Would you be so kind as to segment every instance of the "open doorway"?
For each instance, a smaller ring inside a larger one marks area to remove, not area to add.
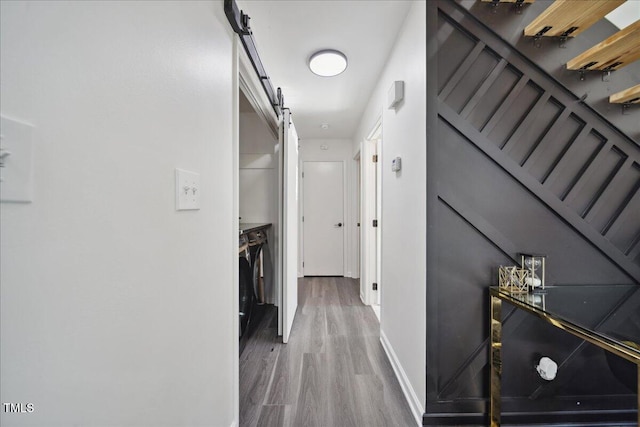
[[[257,350],[265,348],[265,343],[288,343],[297,308],[298,196],[298,138],[290,110],[281,104],[277,107],[271,103],[245,50],[241,48],[239,40],[235,40],[234,47],[237,57],[237,84],[234,95],[234,136],[232,141],[234,157],[234,178],[232,183],[234,195],[234,223],[239,242],[238,256],[235,271],[238,272],[230,286],[235,287],[233,306],[238,315],[233,321],[236,338],[233,343],[234,353],[238,355],[234,363],[236,378],[234,385],[234,406],[239,420],[243,420],[256,408],[246,391],[252,388],[251,377],[262,365],[256,365],[252,358]],[[241,343],[244,336],[248,341]]]
[[[229,285],[234,287],[234,297],[231,303],[238,315],[233,320],[235,335],[233,346],[236,357],[234,363],[235,378],[234,383],[234,399],[235,413],[241,418],[246,409],[240,398],[240,381],[246,374],[247,363],[241,363],[242,355],[250,353],[250,339],[268,333],[275,339],[281,334],[278,314],[282,306],[281,268],[281,206],[279,202],[281,161],[279,138],[279,119],[264,91],[248,56],[237,39],[234,44],[234,50],[237,56],[234,113],[235,128],[233,140],[234,162],[234,231],[238,237],[239,246],[234,281]]]
[[[277,251],[277,231],[280,223],[278,212],[278,169],[279,159],[276,153],[278,138],[256,111],[246,94],[247,90],[241,87],[239,93],[239,132],[238,197],[239,219],[239,332],[240,339],[239,352],[241,356],[249,340],[253,340],[257,333],[265,334],[271,332],[274,338],[277,334],[277,328],[271,329],[270,325],[275,324],[278,314],[277,308],[278,304],[275,284],[274,265],[280,261]]]

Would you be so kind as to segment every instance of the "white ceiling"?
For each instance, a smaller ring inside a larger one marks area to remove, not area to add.
[[[353,137],[367,103],[386,61],[412,1],[392,0],[357,0],[353,1],[299,0],[237,0],[238,7],[251,18],[250,24],[261,60],[275,88],[281,87],[284,95],[285,106],[290,108],[300,138],[349,138]],[[322,49],[337,49],[348,57],[348,66],[345,72],[335,77],[320,77],[310,72],[307,63],[309,57],[315,52]],[[330,127],[326,130],[321,128],[321,123],[328,123]]]
[[[626,2],[619,6],[606,16],[606,18],[620,29],[624,28],[639,19],[640,19],[640,0],[631,0]]]

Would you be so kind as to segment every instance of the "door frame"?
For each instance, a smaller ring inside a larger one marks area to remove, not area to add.
[[[242,91],[255,110],[258,115],[276,139],[278,138],[278,118],[269,100],[263,90],[262,85],[244,48],[238,36],[233,36],[232,55],[233,59],[232,64],[233,75],[231,104],[232,108],[232,127],[233,177],[232,181],[233,195],[233,220],[230,231],[233,235],[232,240],[237,242],[239,226],[239,128],[240,120],[239,103],[240,89]],[[230,341],[229,346],[232,350],[233,360],[233,406],[234,421],[232,425],[239,425],[240,414],[239,401],[239,343],[238,335],[239,321],[238,315],[239,305],[239,291],[238,287],[239,275],[238,258],[234,251],[232,272],[233,276],[231,285],[233,290],[231,303],[232,311]],[[282,282],[280,260],[274,264],[275,286],[275,296],[277,302],[280,297]],[[275,238],[273,253],[277,253],[280,243]],[[274,224],[276,236],[280,235],[278,224]],[[232,249],[237,252],[237,246]],[[283,207],[279,206],[279,210]]]
[[[361,279],[361,263],[362,223],[362,194],[361,149],[359,146],[353,157],[353,161],[354,169],[353,173],[355,196],[354,200],[355,204],[353,211],[355,216],[355,224],[353,224],[355,237],[352,237],[353,243],[349,250],[353,252],[351,266],[353,270],[351,278]],[[363,299],[362,294],[360,299]]]
[[[382,246],[381,237],[382,218],[380,208],[376,217],[376,205],[381,206],[381,184],[382,144],[379,142],[378,157],[378,163],[373,163],[372,159],[375,149],[375,141],[381,141],[382,135],[382,115],[380,115],[366,138],[361,142],[360,177],[360,214],[361,222],[360,249],[360,294],[363,304],[372,305],[378,302],[382,284],[380,280],[381,276],[379,264]],[[374,282],[378,283],[378,291],[373,291],[372,286]],[[374,219],[378,219],[378,227],[374,229],[373,224]],[[376,177],[376,167],[378,172]],[[377,181],[376,185],[372,184]]]

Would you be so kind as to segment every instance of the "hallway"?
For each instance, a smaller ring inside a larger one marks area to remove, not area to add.
[[[362,304],[358,294],[358,280],[339,277],[315,277],[298,279],[299,304],[289,344],[281,344],[279,338],[275,338],[276,318],[262,323],[240,357],[240,427],[303,426],[344,427],[351,426],[412,426],[416,424],[391,366],[380,343],[379,324],[371,308]]]

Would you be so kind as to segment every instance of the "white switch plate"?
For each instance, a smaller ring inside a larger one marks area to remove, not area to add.
[[[0,116],[0,154],[3,167],[0,167],[0,202],[32,202],[33,198],[33,126]]]
[[[196,210],[200,209],[200,174],[176,168],[176,210]]]

